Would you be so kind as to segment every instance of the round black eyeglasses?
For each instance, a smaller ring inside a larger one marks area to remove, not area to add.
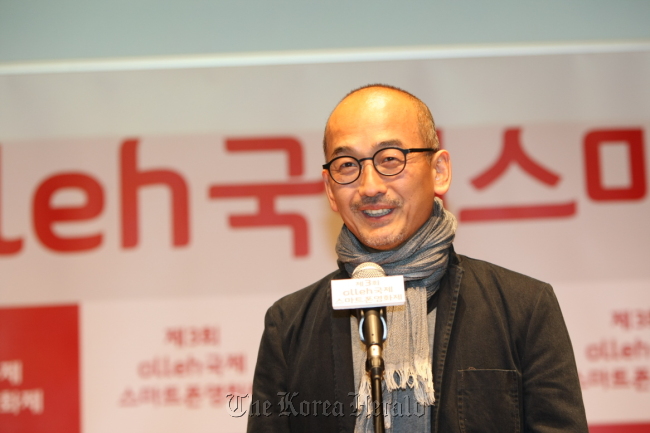
[[[427,148],[412,148],[408,149],[393,147],[379,149],[372,157],[359,159],[349,156],[340,156],[323,165],[322,168],[328,170],[330,177],[339,184],[344,185],[355,182],[360,176],[362,168],[362,161],[368,160],[372,160],[373,166],[379,174],[386,176],[394,176],[399,174],[404,170],[407,161],[406,155],[410,153],[423,152],[437,152],[437,149]]]

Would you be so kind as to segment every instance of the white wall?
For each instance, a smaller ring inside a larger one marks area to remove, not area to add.
[[[353,1],[341,0],[315,1],[293,0],[276,1],[260,0],[217,1],[175,0],[0,0],[0,63],[45,60],[269,51],[460,44],[524,43],[650,39],[650,2],[629,0],[549,0],[542,2],[503,0],[485,2],[480,0],[454,1],[407,0],[403,1],[367,0]]]

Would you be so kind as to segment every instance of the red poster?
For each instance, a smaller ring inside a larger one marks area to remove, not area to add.
[[[58,433],[80,433],[80,407],[78,310],[77,305],[61,306],[18,308],[0,308],[0,427],[1,432]]]

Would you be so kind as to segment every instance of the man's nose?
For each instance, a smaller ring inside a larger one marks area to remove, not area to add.
[[[378,173],[373,164],[372,161],[363,161],[361,168],[359,191],[360,195],[365,196],[373,196],[387,192],[383,177]]]

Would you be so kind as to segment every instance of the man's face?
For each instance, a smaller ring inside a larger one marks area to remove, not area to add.
[[[379,250],[387,250],[395,248],[411,237],[426,221],[431,214],[436,190],[435,183],[436,170],[430,161],[431,153],[417,153],[407,155],[407,165],[403,172],[395,176],[382,176],[373,168],[371,160],[362,161],[362,173],[355,182],[342,186],[333,181],[325,169],[323,173],[328,199],[333,210],[339,213],[347,227],[365,246]],[[328,161],[338,156],[346,155],[361,159],[373,156],[376,151],[384,147],[420,148],[425,147],[420,134],[415,104],[407,97],[396,91],[385,89],[370,88],[358,91],[342,101],[332,114],[328,123],[326,157]]]

